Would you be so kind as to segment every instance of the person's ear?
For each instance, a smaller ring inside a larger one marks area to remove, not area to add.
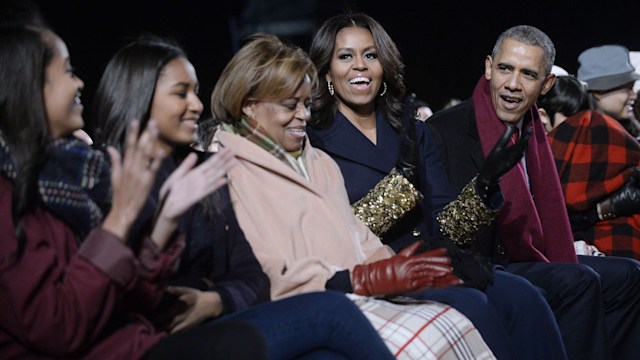
[[[485,60],[485,77],[487,80],[491,80],[491,73],[493,58],[489,55],[488,54]]]
[[[328,82],[332,82],[332,80],[330,72],[327,72],[325,75],[325,80]]]
[[[546,133],[550,132],[553,128],[552,123],[551,125],[551,120],[547,112],[544,108],[538,108],[538,112],[542,123]]]
[[[549,74],[545,79],[543,85],[541,93],[541,95],[545,95],[553,86],[554,82],[555,84],[556,75],[554,74]]]
[[[540,117],[541,117],[541,120],[544,124],[549,123],[549,117],[545,109],[543,108],[538,108],[538,112]]]
[[[253,119],[255,114],[255,102],[253,101],[251,101],[242,107],[242,111],[244,115],[248,116],[249,118]]]

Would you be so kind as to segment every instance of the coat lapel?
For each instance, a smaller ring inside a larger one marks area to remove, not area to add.
[[[342,114],[337,113],[334,121],[331,127],[326,130],[310,130],[311,136],[315,145],[335,157],[340,157],[369,167],[387,174],[394,165],[398,152],[398,146],[393,144],[398,142],[398,135],[388,123],[379,115],[376,120],[378,145],[374,144],[368,139],[348,120]]]

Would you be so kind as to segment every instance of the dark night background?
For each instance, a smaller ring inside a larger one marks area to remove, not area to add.
[[[36,1],[49,24],[66,42],[78,74],[85,82],[84,100],[87,116],[92,96],[106,63],[111,55],[135,36],[146,33],[172,37],[182,44],[197,70],[201,86],[201,97],[208,115],[208,99],[219,74],[234,52],[236,29],[243,25],[242,15],[249,3],[260,4],[257,20],[262,21],[289,19],[310,21],[316,26],[328,17],[345,9],[359,10],[376,18],[386,29],[399,47],[406,65],[406,82],[408,90],[415,92],[437,111],[450,97],[467,98],[483,70],[485,56],[490,52],[496,37],[505,29],[516,24],[529,24],[540,28],[553,39],[557,52],[556,63],[572,73],[577,71],[577,55],[586,48],[607,43],[618,43],[632,50],[640,50],[640,1],[548,1],[462,1],[456,0],[426,1],[414,0],[324,1],[320,0],[198,1],[187,0],[166,2],[160,1],[43,1]],[[296,42],[306,50],[312,35],[312,29],[298,35],[282,36]]]

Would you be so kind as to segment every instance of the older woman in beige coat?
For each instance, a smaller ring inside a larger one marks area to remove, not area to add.
[[[316,70],[308,57],[301,49],[283,43],[274,36],[258,35],[250,39],[225,68],[212,94],[212,111],[216,119],[222,121],[222,130],[215,135],[218,145],[233,150],[240,164],[228,173],[232,201],[241,227],[270,280],[274,299],[330,288],[356,294],[349,295],[363,311],[396,356],[418,358],[490,358],[494,357],[471,322],[453,308],[433,302],[404,305],[376,299],[368,295],[394,295],[431,287],[443,287],[460,284],[460,280],[451,273],[450,260],[443,249],[419,254],[417,244],[394,255],[351,211],[340,169],[329,156],[308,144],[305,129],[309,115],[311,90],[316,84]]]

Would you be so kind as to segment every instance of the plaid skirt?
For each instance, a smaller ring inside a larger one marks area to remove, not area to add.
[[[399,297],[386,300],[352,294],[346,295],[359,307],[372,324],[393,354],[399,359],[496,359],[473,324],[463,315],[453,308],[447,305],[427,300],[417,300]]]

